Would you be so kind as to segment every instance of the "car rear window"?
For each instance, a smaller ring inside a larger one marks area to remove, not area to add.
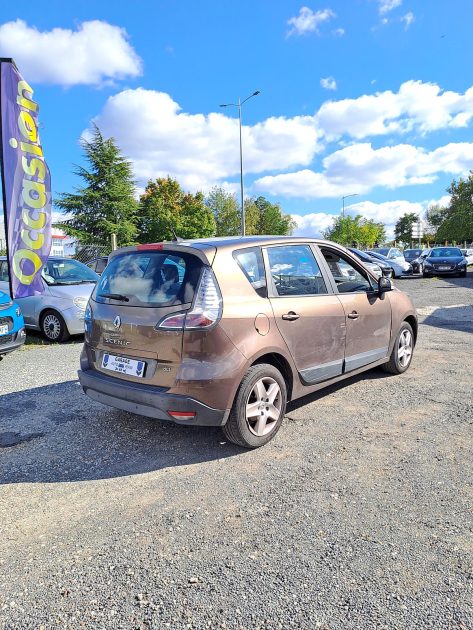
[[[125,306],[165,307],[182,304],[188,304],[192,302],[202,267],[202,262],[195,255],[178,252],[163,252],[144,251],[125,253],[111,259],[99,281],[94,296],[95,300],[101,302],[109,301],[121,303]]]
[[[261,249],[257,248],[245,248],[247,249],[237,250],[232,254],[249,282],[257,293],[262,297],[267,297],[267,292],[264,265]]]

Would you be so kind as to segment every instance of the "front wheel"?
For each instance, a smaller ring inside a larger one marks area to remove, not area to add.
[[[57,312],[53,310],[48,310],[41,316],[41,329],[47,340],[54,342],[63,342],[69,339],[70,335],[63,317]]]
[[[257,448],[269,442],[277,433],[283,420],[287,399],[287,389],[285,381],[279,370],[269,364],[258,364],[249,368],[243,379],[237,392],[231,412],[223,431],[228,440],[240,446],[247,448]]]
[[[411,363],[414,349],[414,337],[411,325],[405,321],[401,326],[396,339],[389,361],[382,366],[385,371],[394,374],[400,374],[406,371],[409,367]]]

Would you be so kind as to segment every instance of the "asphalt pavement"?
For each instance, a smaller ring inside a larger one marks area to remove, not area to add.
[[[98,628],[357,629],[473,629],[473,299],[473,275],[471,271],[466,279],[405,279],[394,283],[412,296],[420,315],[419,339],[411,368],[401,376],[388,376],[378,368],[289,405],[285,421],[277,437],[262,449],[247,452],[228,443],[218,429],[182,427],[128,414],[95,403],[82,394],[76,375],[81,344],[77,341],[59,346],[29,346],[6,357],[0,364],[0,629]]]

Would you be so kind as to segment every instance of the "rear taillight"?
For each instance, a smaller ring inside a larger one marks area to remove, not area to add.
[[[165,329],[178,330],[182,329],[189,330],[196,330],[209,328],[213,325],[220,319],[222,310],[222,298],[214,275],[212,271],[209,267],[205,267],[202,273],[192,309],[185,313],[179,313],[171,315],[163,319],[157,326],[160,329]]]

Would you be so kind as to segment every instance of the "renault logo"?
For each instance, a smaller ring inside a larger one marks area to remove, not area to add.
[[[113,321],[114,328],[118,330],[120,328],[121,324],[121,320],[120,316],[117,315]]]

